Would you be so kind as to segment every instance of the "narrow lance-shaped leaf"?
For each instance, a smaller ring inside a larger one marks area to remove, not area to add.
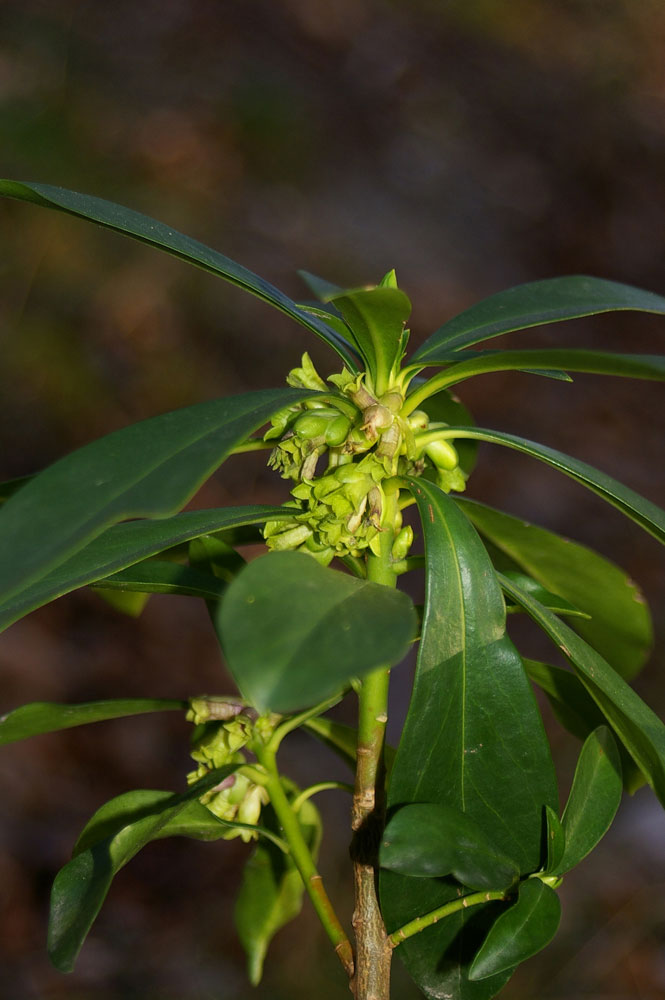
[[[529,677],[546,695],[558,722],[569,732],[583,742],[593,730],[606,723],[606,718],[577,675],[568,669],[524,658],[525,667]],[[622,743],[618,743],[624,787],[632,794],[645,783],[646,779]]]
[[[512,969],[544,948],[552,939],[558,928],[561,912],[559,898],[554,890],[537,878],[527,880],[521,884],[517,902],[500,915],[492,926],[470,969],[470,979],[481,980]]]
[[[198,597],[208,600],[218,600],[225,588],[225,583],[211,574],[172,562],[156,560],[150,560],[139,563],[101,580],[93,586],[97,592],[145,593],[173,594]]]
[[[480,503],[463,498],[456,498],[459,505],[481,534],[530,576],[549,590],[562,597],[590,616],[588,621],[575,621],[574,628],[610,662],[624,678],[630,679],[638,673],[648,656],[652,643],[652,625],[648,607],[637,585],[616,565],[585,546]],[[534,592],[534,597],[542,603],[546,603]]]
[[[332,347],[354,371],[357,366],[351,347],[323,321],[304,312],[286,295],[267,281],[213,249],[143,214],[103,199],[48,185],[0,179],[0,195],[6,196],[63,212],[91,222],[154,247],[222,278],[254,295],[283,312],[315,333]]]
[[[448,367],[414,390],[408,402],[409,411],[421,405],[431,395],[442,389],[448,389],[472,377],[503,371],[512,371],[530,374],[539,374],[571,381],[565,373],[551,369],[553,365],[559,365],[568,372],[576,372],[660,381],[665,380],[665,357],[653,355],[639,355],[619,354],[583,349],[566,348],[516,351],[452,352],[445,358]],[[436,361],[443,363],[445,359],[441,355]]]
[[[647,779],[661,802],[665,805],[665,726],[657,716],[596,651],[548,610],[505,579],[503,586],[525,609],[563,653],[615,732]]]
[[[446,429],[446,435],[452,439],[467,438],[503,445],[531,456],[557,469],[589,489],[614,506],[659,540],[665,543],[665,511],[637,493],[606,474],[583,462],[549,447],[512,434],[480,428],[452,427]]]
[[[556,812],[548,806],[546,806],[546,824],[547,846],[547,854],[545,871],[549,874],[556,871],[564,854],[565,848],[565,833],[560,820]]]
[[[270,942],[277,932],[299,914],[302,906],[304,887],[302,879],[290,856],[280,851],[271,842],[260,842],[245,865],[241,885],[234,912],[234,919],[240,939],[247,954],[249,979],[252,985],[258,985],[262,977],[264,959]],[[306,843],[315,862],[318,855],[321,836],[321,821],[315,806],[309,801],[305,801],[299,809],[298,818]]]
[[[186,701],[167,699],[114,699],[95,702],[74,704],[64,704],[48,702],[36,702],[22,706],[0,717],[0,746],[41,734],[53,732],[95,722],[160,711],[185,710],[187,706]]]
[[[622,779],[621,764],[617,747],[609,728],[602,726],[592,732],[584,743],[577,765],[570,794],[562,819],[565,841],[565,849],[562,857],[552,870],[555,874],[562,875],[576,866],[591,852],[610,827],[620,803],[622,794]]]
[[[389,787],[389,808],[415,802],[438,802],[466,813],[495,845],[525,873],[540,866],[543,806],[558,808],[555,775],[540,715],[518,654],[505,633],[505,608],[499,585],[484,545],[452,499],[423,479],[412,481],[424,535],[427,569],[424,620],[414,688]],[[484,1000],[496,994],[509,977],[505,972],[488,982],[473,984],[468,978],[469,965],[496,910],[492,905],[451,915],[401,944],[398,950],[412,977],[426,994],[439,997],[448,992],[461,1000]],[[380,882],[382,907],[390,932],[456,897],[459,885],[442,879],[414,879],[383,871]]]
[[[440,353],[463,348],[505,333],[532,327],[611,311],[630,310],[665,314],[665,298],[634,287],[588,276],[568,276],[527,283],[498,293],[479,302],[447,322],[430,336],[413,355],[412,362],[428,363]]]
[[[81,947],[101,907],[116,873],[149,842],[159,836],[160,830],[170,821],[174,820],[189,802],[199,797],[233,771],[237,765],[230,765],[214,771],[183,793],[155,803],[150,811],[133,821],[129,821],[110,835],[78,853],[57,875],[52,888],[48,941],[49,956],[55,967],[64,972],[71,971]]]
[[[330,299],[340,311],[352,332],[359,349],[365,360],[377,393],[381,395],[387,390],[390,373],[401,352],[403,328],[411,312],[411,304],[407,296],[398,288],[378,286],[370,289],[359,289],[336,294]]]
[[[30,612],[56,598],[85,585],[94,583],[152,556],[203,535],[230,530],[279,518],[284,515],[284,507],[250,506],[187,512],[162,520],[140,520],[114,525],[53,570],[0,606],[0,631]]]
[[[261,711],[289,712],[314,705],[339,691],[354,677],[361,676],[384,663],[395,664],[402,659],[415,632],[416,620],[412,602],[406,594],[320,566],[311,556],[294,552],[275,552],[251,562],[230,585],[220,605],[215,622],[228,665],[244,697]]]
[[[113,838],[127,827],[143,819],[158,815],[162,810],[170,810],[178,796],[172,792],[163,790],[137,789],[122,794],[106,802],[94,813],[81,832],[72,851],[73,857]],[[250,830],[273,843],[281,851],[284,846],[283,841],[271,830],[264,826],[244,824],[220,819],[196,798],[188,800],[182,808],[169,813],[164,824],[155,830],[151,840],[163,839],[178,836],[209,842],[227,838],[238,830]]]
[[[114,432],[57,461],[34,478],[0,507],[0,599],[4,602],[74,554],[111,524],[130,518],[170,516],[178,511],[238,444],[269,419],[275,411],[308,398],[313,393],[300,390],[264,390],[235,397],[202,403],[146,420]]]

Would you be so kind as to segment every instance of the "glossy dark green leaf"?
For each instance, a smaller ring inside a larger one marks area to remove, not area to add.
[[[398,808],[392,816],[384,832],[380,853],[380,866],[404,875],[421,878],[451,875],[469,889],[507,890],[519,876],[518,866],[495,846],[480,827],[468,815],[453,807],[439,803],[414,803]]]
[[[92,816],[80,834],[72,853],[75,856],[114,836],[128,825],[155,814],[173,804],[174,793],[169,791],[140,789],[124,793],[103,804]],[[221,820],[195,798],[187,802],[183,808],[173,813],[155,833],[152,840],[178,836],[209,842],[229,837],[231,831],[241,829],[256,831],[264,838],[273,841],[278,850],[279,839],[273,831],[261,826],[254,826]]]
[[[6,481],[0,484],[0,504],[4,503],[6,500],[29,482],[32,476],[25,476]]]
[[[551,369],[556,367],[571,372],[577,372],[661,381],[665,379],[665,357],[654,355],[641,355],[621,354],[574,348],[465,352],[451,355],[456,361],[442,373],[431,380],[433,384],[449,388],[465,380],[479,375],[502,371],[541,372],[552,375]],[[444,360],[450,363],[451,353]]]
[[[556,613],[569,617],[589,619],[589,615],[575,607],[566,600],[552,593],[531,577],[521,572],[508,570],[503,574],[545,606]],[[507,607],[509,613],[516,610],[521,611],[522,607],[516,604],[512,604]]]
[[[558,618],[532,598],[505,580],[504,587],[525,609],[553,641],[569,661],[586,689],[600,708],[606,719],[650,784],[661,802],[665,805],[665,726],[658,717],[598,653]]]
[[[577,765],[570,794],[562,818],[565,835],[565,851],[557,866],[551,870],[561,875],[573,868],[588,855],[609,829],[620,803],[623,789],[621,763],[617,746],[609,729],[603,725],[589,735],[583,746]]]
[[[665,543],[665,511],[648,500],[604,473],[581,461],[549,447],[508,433],[479,428],[450,427],[451,439],[468,438],[506,446],[535,458],[562,472],[610,503],[660,541]]]
[[[524,664],[529,678],[540,687],[547,697],[557,721],[569,732],[583,742],[593,730],[607,723],[604,714],[588,692],[576,674],[569,670],[540,662],[524,659]],[[622,744],[619,742],[619,749],[624,786],[631,794],[645,783],[646,779]]]
[[[244,697],[261,711],[289,712],[314,705],[341,690],[353,677],[362,676],[384,663],[396,664],[404,655],[417,627],[411,598],[400,592],[323,567],[310,556],[294,552],[275,552],[251,562],[230,585],[220,605],[216,621],[222,646],[230,669]]]
[[[546,872],[551,873],[556,872],[563,856],[566,844],[563,826],[556,812],[550,807],[546,805],[546,827],[547,843]]]
[[[411,312],[411,304],[407,296],[398,288],[377,286],[369,289],[361,289],[337,293],[330,298],[344,318],[364,359],[376,390],[379,395],[388,390],[390,373],[402,350],[404,326]]]
[[[627,285],[587,276],[568,276],[527,283],[495,294],[477,303],[440,327],[421,345],[411,360],[415,362],[428,362],[440,353],[469,346],[502,334],[527,328],[611,311],[624,310],[665,313],[665,298]]]
[[[512,969],[544,948],[551,940],[557,931],[561,914],[560,901],[555,891],[536,877],[522,883],[517,901],[497,918],[471,966],[470,975],[471,980],[482,980],[498,973]]]
[[[80,587],[104,579],[116,572],[195,538],[214,532],[223,532],[245,525],[260,524],[284,514],[284,508],[251,506],[186,512],[167,519],[155,520],[138,520],[114,525],[37,582],[28,586],[18,595],[0,607],[0,631],[30,612],[54,599]]]
[[[51,962],[62,972],[72,971],[77,956],[108,892],[115,874],[148,843],[157,838],[167,823],[174,821],[187,805],[232,772],[237,765],[230,765],[214,771],[181,794],[143,804],[140,818],[130,818],[106,837],[81,850],[59,872],[53,884],[48,935],[48,949]]]
[[[95,197],[48,185],[5,180],[0,180],[0,194],[9,197],[57,210],[84,219],[158,249],[218,276],[247,291],[291,317],[326,341],[354,370],[356,363],[350,348],[341,338],[322,321],[306,314],[284,293],[257,275],[218,252],[154,219],[120,205]]]
[[[97,591],[110,591],[170,594],[174,594],[199,597],[208,600],[218,600],[225,588],[223,581],[208,573],[172,562],[157,560],[149,560],[137,564],[103,579],[93,587]]]
[[[51,571],[116,522],[131,518],[163,518],[176,514],[237,445],[266,422],[274,411],[313,395],[302,390],[282,389],[255,392],[227,399],[214,400],[152,418],[118,430],[66,456],[41,472],[0,507],[0,548],[4,556],[0,565],[0,600],[4,603]]]
[[[100,721],[160,711],[185,710],[188,702],[169,699],[113,699],[88,703],[66,704],[47,702],[37,702],[24,705],[0,717],[0,746],[41,734],[52,732]]]
[[[652,625],[648,607],[637,585],[615,564],[584,546],[539,527],[474,501],[459,497],[457,501],[481,534],[548,590],[560,596],[590,616],[590,620],[574,622],[574,629],[586,639],[628,680],[636,675],[647,659],[652,643]],[[545,604],[535,593],[535,598]]]
[[[271,940],[278,931],[297,916],[301,910],[304,891],[302,879],[290,856],[280,851],[270,842],[261,842],[244,867],[243,878],[235,907],[234,918],[239,936],[247,955],[249,980],[254,985],[258,985],[262,977],[264,959]],[[310,801],[305,801],[300,808],[298,818],[308,847],[315,861],[318,855],[321,833],[321,821],[317,810]]]
[[[518,654],[505,633],[505,609],[501,590],[482,542],[452,499],[432,484],[418,479],[411,485],[419,508],[427,558],[426,597],[422,636],[412,697],[389,787],[389,807],[424,801],[442,803],[468,814],[500,851],[515,860],[522,872],[533,872],[541,863],[543,806],[559,807],[554,770],[537,706]],[[450,916],[401,944],[397,952],[424,993],[437,997],[448,993],[462,1000],[483,1000],[497,993],[508,977],[505,973],[490,982],[475,985],[468,980],[468,968],[496,910],[490,905]],[[452,881],[409,878],[386,872],[381,877],[381,900],[389,932],[456,897],[456,885]]]
[[[301,269],[298,274],[312,294],[316,296],[321,302],[326,303],[337,294],[345,291],[342,287],[309,272]]]

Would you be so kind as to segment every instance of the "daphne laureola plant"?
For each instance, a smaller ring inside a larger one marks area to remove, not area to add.
[[[633,310],[665,314],[665,298],[614,282],[579,276],[537,281],[494,295],[445,323],[408,356],[410,302],[391,271],[375,286],[346,290],[304,274],[318,305],[299,305],[262,279],[209,248],[147,217],[99,199],[44,185],[3,181],[0,193],[87,219],[191,262],[256,295],[321,337],[339,356],[332,372],[318,372],[306,353],[281,387],[203,403],[125,427],[68,455],[35,476],[4,484],[0,512],[0,626],[5,628],[37,607],[79,587],[90,586],[117,603],[143,601],[151,592],[202,597],[238,690],[171,700],[151,697],[69,705],[37,702],[14,709],[0,719],[0,743],[114,717],[159,711],[184,711],[192,724],[192,770],[175,790],[136,790],[102,805],[87,824],[53,885],[48,938],[49,955],[58,970],[70,971],[118,870],[152,839],[176,835],[211,841],[240,837],[250,845],[234,913],[253,983],[259,982],[269,940],[298,913],[306,893],[337,955],[356,1000],[388,999],[393,950],[426,997],[483,1000],[499,993],[517,966],[548,944],[560,923],[559,884],[599,842],[613,820],[623,791],[647,783],[665,805],[665,726],[629,685],[647,658],[651,639],[650,615],[634,584],[616,566],[587,548],[464,496],[479,440],[515,450],[562,471],[665,542],[665,513],[646,499],[585,463],[522,437],[478,427],[451,389],[475,375],[507,370],[570,381],[570,371],[665,380],[665,358],[579,349],[471,349],[501,334],[606,311]],[[229,457],[265,448],[271,468],[286,481],[284,505],[181,511],[205,480]],[[350,793],[355,906],[352,919],[337,916],[316,865],[322,828],[313,797],[328,788]],[[354,785],[325,779],[303,790],[280,771],[279,746],[297,728],[328,745],[352,767]],[[583,742],[572,788],[561,813],[555,771],[532,685],[546,693],[557,719]],[[397,749],[384,743],[390,674],[415,642],[418,657],[410,704]],[[522,657],[506,633],[507,612],[525,612],[542,628],[565,667]],[[401,576],[424,568],[427,593],[421,615],[396,584]],[[339,723],[325,713],[347,695],[357,702],[357,730]],[[263,538],[269,552],[246,563],[240,549]],[[420,535],[425,554],[411,550]]]

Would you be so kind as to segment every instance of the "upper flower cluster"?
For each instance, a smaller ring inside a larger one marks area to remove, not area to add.
[[[336,556],[361,555],[366,548],[377,553],[380,533],[385,529],[385,484],[392,477],[424,475],[435,479],[444,491],[465,489],[465,478],[454,446],[442,435],[446,425],[432,422],[422,409],[402,417],[404,394],[398,382],[380,396],[375,395],[365,373],[354,374],[346,369],[328,379],[337,390],[332,392],[317,372],[308,354],[303,355],[301,367],[290,371],[286,381],[293,386],[309,389],[322,395],[275,414],[265,440],[278,440],[268,462],[284,478],[296,481],[283,519],[267,522],[264,533],[268,546],[273,549],[302,549],[326,565]],[[413,538],[411,528],[402,528],[400,516],[390,525],[396,535],[394,557],[397,562],[404,558]]]

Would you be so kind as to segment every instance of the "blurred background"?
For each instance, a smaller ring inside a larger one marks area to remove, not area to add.
[[[391,266],[414,303],[412,343],[476,300],[510,285],[565,273],[588,273],[665,292],[665,7],[657,0],[118,0],[4,0],[0,6],[0,171],[4,176],[62,185],[130,205],[214,246],[297,297],[307,295],[295,272],[302,267],[342,285],[374,284]],[[0,760],[0,993],[9,1000],[239,1000],[345,996],[345,986],[308,909],[273,942],[262,986],[250,989],[231,918],[246,847],[237,841],[209,845],[175,839],[150,846],[119,875],[72,976],[52,971],[44,954],[49,885],[89,815],[108,798],[134,787],[180,788],[188,767],[188,725],[171,715],[105,723],[4,748]],[[294,323],[211,276],[79,221],[11,201],[0,204],[0,479],[31,473],[72,448],[138,419],[224,394],[277,385],[308,348],[325,374],[338,369],[337,359]],[[138,621],[123,617],[89,592],[80,591],[33,615],[0,636],[0,712],[32,700],[76,701],[151,694],[169,697],[229,689],[204,608],[189,598],[152,598]],[[534,997],[650,1000],[665,994],[665,820],[651,793],[643,789],[625,803],[611,834],[562,889],[565,916],[555,944],[520,970],[503,995],[509,1000]],[[569,385],[516,373],[475,379],[460,392],[480,424],[529,436],[589,461],[660,504],[665,500],[663,393],[659,385],[579,376]],[[592,545],[638,579],[655,612],[655,656],[636,687],[663,714],[665,557],[654,541],[588,492],[523,457],[486,448],[468,494]],[[663,349],[664,319],[625,313],[514,335],[505,342],[536,346],[572,344],[657,353]],[[266,470],[261,457],[231,460],[194,501],[197,506],[285,500],[285,484]],[[337,792],[320,798],[327,828],[322,866],[333,897],[348,914],[350,886],[346,853],[348,805]],[[296,735],[285,747],[286,767],[298,781],[344,775],[335,761]],[[565,799],[578,746],[548,718]],[[396,962],[395,997],[416,999]],[[403,682],[394,717],[405,711]]]

